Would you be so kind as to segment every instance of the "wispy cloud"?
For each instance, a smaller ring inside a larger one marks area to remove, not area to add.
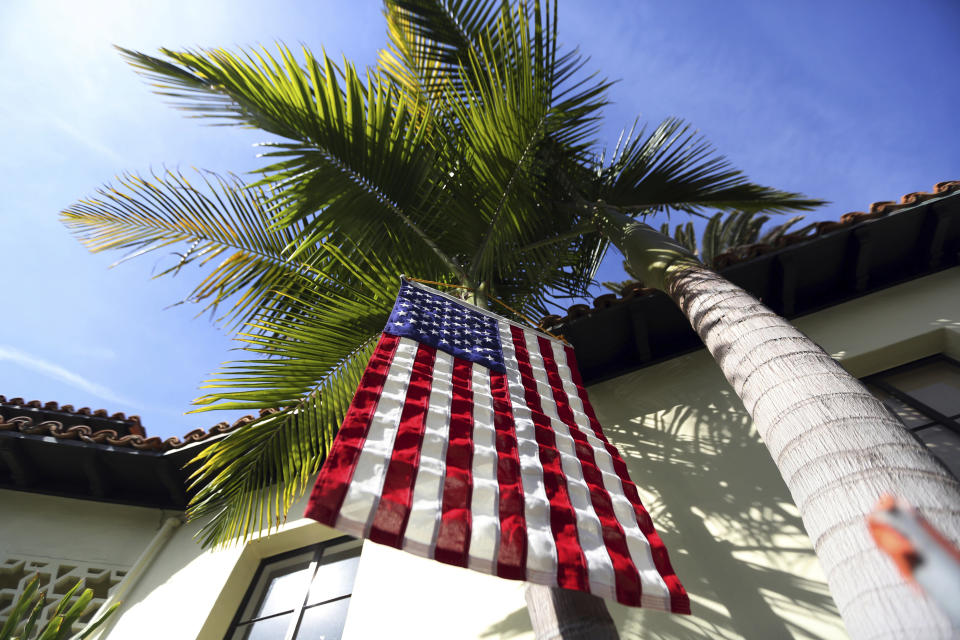
[[[6,345],[0,345],[0,361],[7,361],[35,371],[113,403],[136,408],[139,404],[119,395],[106,386],[93,382],[81,375],[56,364]]]
[[[87,148],[104,156],[116,163],[122,163],[124,157],[118,152],[97,140],[87,133],[59,117],[51,114],[46,117],[47,122],[51,124]]]

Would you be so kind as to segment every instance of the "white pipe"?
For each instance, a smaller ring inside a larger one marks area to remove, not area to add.
[[[105,613],[115,602],[119,601],[136,586],[142,576],[151,565],[156,557],[166,544],[175,531],[184,521],[182,515],[167,517],[159,530],[137,559],[134,564],[121,581],[114,592],[110,595],[93,616],[84,631]],[[100,627],[90,640],[105,638],[119,617],[115,614]]]

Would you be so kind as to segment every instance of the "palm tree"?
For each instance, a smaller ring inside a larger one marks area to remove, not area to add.
[[[717,212],[709,218],[703,230],[698,247],[697,235],[693,223],[679,224],[674,228],[673,239],[689,252],[697,256],[702,263],[708,266],[713,266],[717,257],[726,252],[754,244],[773,244],[789,231],[791,227],[804,218],[802,215],[793,217],[784,222],[769,229],[761,235],[760,230],[771,218],[766,215],[759,215],[755,212],[738,211],[726,215],[722,212]],[[635,286],[642,283],[628,261],[624,260],[622,264],[624,271],[633,279],[620,282],[602,282],[603,286],[615,293],[619,293],[629,286]],[[662,235],[670,236],[670,222],[663,222],[659,230]]]
[[[274,409],[206,450],[196,461],[191,516],[207,518],[203,542],[221,543],[278,523],[317,472],[387,315],[400,272],[471,288],[479,304],[492,294],[526,315],[546,314],[554,300],[584,295],[611,241],[646,283],[666,290],[684,310],[751,413],[799,506],[849,629],[866,638],[876,629],[944,630],[941,617],[907,588],[867,539],[861,520],[878,494],[891,491],[911,501],[941,530],[957,532],[960,489],[888,411],[807,338],[638,219],[672,211],[697,214],[712,209],[770,213],[814,208],[819,201],[751,183],[681,121],[674,119],[627,137],[607,157],[594,141],[609,82],[583,73],[583,60],[557,47],[556,7],[482,0],[385,0],[390,45],[377,67],[363,72],[304,49],[301,60],[283,46],[275,56],[267,51],[162,50],[163,58],[123,49],[122,54],[166,96],[197,116],[261,130],[269,135],[259,180],[249,186],[234,178],[207,177],[197,188],[180,174],[128,175],[64,212],[64,220],[92,250],[125,249],[136,255],[170,246],[184,247],[172,272],[223,258],[188,297],[214,309],[222,305],[251,357],[228,365],[207,384],[208,394],[195,401],[204,409]],[[542,612],[565,594],[533,592],[531,612]]]

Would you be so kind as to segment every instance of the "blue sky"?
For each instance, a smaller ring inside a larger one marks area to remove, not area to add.
[[[117,255],[90,255],[65,231],[56,214],[123,170],[143,171],[164,166],[242,172],[255,168],[256,133],[232,128],[202,126],[164,105],[121,60],[110,44],[154,53],[158,47],[245,46],[282,41],[343,54],[360,65],[372,64],[385,41],[379,2],[301,2],[92,0],[86,3],[23,0],[0,5],[0,67],[5,89],[0,106],[0,131],[7,151],[0,158],[0,240],[3,248],[4,306],[0,321],[0,394],[140,414],[149,433],[166,437],[232,417],[215,414],[184,415],[204,378],[224,361],[238,356],[228,336],[185,306],[165,309],[185,294],[191,279],[149,279],[168,260],[158,254],[108,270]],[[687,119],[754,181],[832,201],[809,219],[828,219],[960,176],[956,113],[960,88],[952,78],[960,64],[960,4],[954,0],[811,2],[678,2],[562,0],[559,38],[592,58],[588,66],[620,81],[611,92],[604,137],[612,146],[620,129],[638,117],[652,124],[671,114]],[[619,259],[612,256],[600,277],[620,278]]]

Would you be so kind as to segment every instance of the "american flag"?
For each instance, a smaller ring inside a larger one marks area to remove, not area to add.
[[[552,338],[414,282],[404,279],[394,308],[312,492],[305,515],[344,532],[436,560],[498,576],[583,591],[625,604],[689,614],[689,602],[618,451],[603,435],[578,372],[572,348]]]

